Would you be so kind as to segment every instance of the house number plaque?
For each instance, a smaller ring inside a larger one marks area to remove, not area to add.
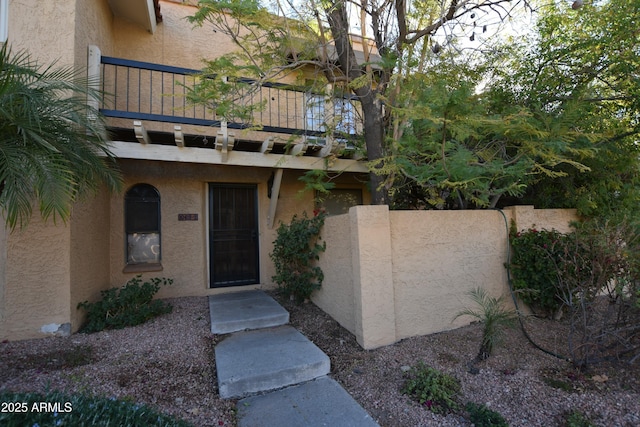
[[[185,213],[183,214],[178,214],[178,221],[197,221],[198,219],[198,214],[194,213],[190,214]]]

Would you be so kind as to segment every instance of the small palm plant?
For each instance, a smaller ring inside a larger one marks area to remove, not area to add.
[[[12,53],[5,43],[0,48],[0,215],[10,229],[25,226],[31,216],[34,204],[39,204],[39,210],[43,217],[58,217],[65,220],[70,217],[73,204],[84,194],[96,193],[104,185],[108,190],[116,191],[121,188],[122,178],[108,144],[109,140],[105,123],[97,109],[88,106],[87,99],[99,100],[102,94],[91,87],[87,78],[82,76],[82,71],[69,67],[41,66],[26,52]]]
[[[480,361],[487,359],[492,353],[494,348],[499,342],[503,335],[503,331],[505,327],[512,327],[517,317],[515,311],[506,309],[504,305],[504,297],[495,298],[488,295],[484,289],[480,288],[475,288],[468,293],[469,297],[476,303],[479,308],[478,310],[474,310],[467,308],[458,313],[454,319],[464,316],[470,316],[479,320],[483,325],[482,339],[478,355],[475,360]]]

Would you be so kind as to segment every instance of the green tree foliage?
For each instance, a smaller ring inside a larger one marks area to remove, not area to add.
[[[594,2],[586,2],[579,10],[571,10],[568,2],[550,2],[541,10],[536,31],[528,38],[513,46],[506,66],[493,77],[496,84],[492,86],[493,95],[505,105],[518,106],[545,113],[552,117],[566,117],[572,120],[572,129],[598,136],[591,144],[596,155],[584,157],[580,152],[573,158],[589,168],[589,173],[561,166],[562,177],[545,177],[531,187],[523,201],[541,207],[577,207],[584,215],[609,216],[635,211],[640,200],[638,134],[640,130],[640,45],[640,0],[609,0]]]
[[[121,187],[121,178],[107,144],[108,140],[104,124],[98,113],[87,105],[87,97],[98,99],[100,93],[89,88],[86,79],[81,79],[78,72],[70,68],[57,68],[53,65],[42,69],[26,52],[12,53],[7,45],[0,47],[0,210],[4,213],[7,227],[25,226],[31,216],[34,203],[38,203],[40,212],[44,218],[57,217],[66,220],[70,215],[72,204],[88,191],[95,191],[103,185],[112,191]]]
[[[271,1],[269,10],[256,0],[200,0],[198,12],[190,19],[194,24],[211,26],[217,32],[228,36],[239,48],[231,54],[208,62],[203,74],[232,76],[231,80],[241,76],[257,78],[259,82],[277,80],[286,76],[306,85],[310,92],[332,95],[349,92],[360,102],[363,124],[364,142],[371,169],[378,172],[370,175],[373,203],[387,203],[393,175],[389,178],[385,155],[399,136],[403,123],[394,116],[390,107],[396,106],[404,87],[404,78],[412,73],[423,71],[430,65],[429,59],[440,50],[432,40],[438,33],[449,32],[455,23],[457,34],[466,35],[473,30],[473,20],[476,14],[494,10],[498,21],[505,19],[518,7],[528,5],[528,0],[482,0],[475,2],[419,0],[410,2],[391,2],[384,0],[371,0],[346,2],[342,0],[314,0],[307,2],[281,0]],[[237,112],[238,116],[247,118],[252,115],[247,111],[231,111],[260,90],[258,85],[241,85],[233,89],[214,79],[202,80],[190,96],[193,101],[207,105],[227,118]],[[373,42],[356,45],[362,36]],[[317,70],[312,79],[302,71]],[[255,102],[251,108],[260,107]]]
[[[456,208],[491,207],[525,198],[539,206],[578,206],[583,213],[592,214],[611,210],[611,206],[633,206],[637,203],[638,151],[639,94],[638,0],[589,1],[575,11],[569,1],[485,0],[474,2],[417,0],[409,2],[327,0],[299,3],[285,0],[272,2],[269,10],[256,0],[202,1],[192,23],[209,26],[230,37],[239,50],[210,62],[205,75],[228,75],[235,83],[242,74],[263,81],[292,78],[312,92],[331,94],[351,92],[361,104],[366,154],[370,162],[373,203],[388,203],[390,191],[399,207]],[[261,108],[257,101],[247,110],[243,102],[259,91],[259,85],[231,86],[219,79],[203,79],[192,95],[194,102],[207,103],[223,116],[253,117],[251,108]],[[463,54],[461,39],[479,40],[491,24],[502,22],[523,10],[535,10],[536,30],[524,39],[512,38],[507,47],[474,49],[475,55]],[[373,40],[373,45],[355,46],[354,31]],[[310,68],[317,71],[312,80],[306,73]]]
[[[423,207],[464,209],[475,207],[495,207],[502,196],[521,197],[530,185],[542,176],[554,178],[565,174],[557,168],[561,164],[580,171],[589,170],[576,157],[589,157],[591,153],[589,140],[596,137],[574,129],[570,118],[553,116],[521,106],[505,107],[496,103],[490,93],[476,93],[477,79],[483,77],[484,69],[442,64],[438,72],[411,76],[405,80],[410,107],[399,109],[394,113],[406,119],[407,124],[393,154],[387,161],[387,173],[396,174],[399,189],[408,182],[421,188]]]

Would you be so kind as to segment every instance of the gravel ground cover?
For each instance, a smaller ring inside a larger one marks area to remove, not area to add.
[[[513,426],[564,426],[566,413],[578,410],[597,426],[640,426],[640,368],[639,363],[597,366],[586,372],[576,371],[566,362],[535,349],[518,329],[507,331],[504,342],[489,359],[477,365],[477,371],[470,373],[470,362],[478,351],[481,327],[477,324],[429,336],[410,338],[390,346],[368,351],[361,349],[352,335],[313,304],[296,305],[286,300],[279,300],[291,314],[291,323],[330,356],[332,367],[331,375],[383,426],[471,426],[470,422],[461,415],[435,415],[401,393],[407,369],[419,361],[456,377],[462,384],[461,401],[484,404],[498,412]],[[225,337],[210,333],[207,297],[188,297],[166,300],[174,306],[173,312],[140,326],[91,334],[76,334],[72,336],[0,343],[0,390],[23,391],[43,391],[52,389],[126,399],[146,404],[202,427],[235,425],[235,400],[220,400],[216,387],[214,345]],[[553,351],[562,352],[561,324],[543,320],[526,321],[527,330],[537,343]]]

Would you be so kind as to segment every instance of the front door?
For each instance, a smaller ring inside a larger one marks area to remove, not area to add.
[[[225,287],[259,283],[258,240],[257,190],[255,185],[233,184],[221,184],[209,183],[209,217],[210,263],[210,287]]]

